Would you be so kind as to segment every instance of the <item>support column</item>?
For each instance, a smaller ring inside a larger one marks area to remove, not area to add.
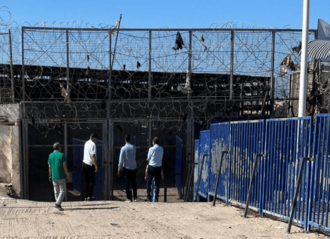
[[[231,30],[231,50],[230,67],[230,100],[234,99],[233,98],[233,89],[234,73],[234,42],[235,34],[234,30]]]
[[[114,126],[112,121],[110,119],[109,122],[109,132],[108,137],[109,151],[109,157],[108,172],[110,180],[109,191],[109,199],[112,200],[113,198],[113,190],[114,172],[114,167],[113,150],[113,132]]]
[[[274,108],[275,86],[274,69],[275,61],[275,38],[276,34],[274,30],[272,30],[272,45],[271,62],[271,96],[270,94],[271,100],[271,107],[270,114],[272,117]]]
[[[70,94],[70,73],[69,75],[70,70],[69,53],[69,30],[66,30],[66,53],[67,67],[66,76],[67,80],[67,84],[66,91],[67,89],[68,98],[66,99],[71,99]],[[68,100],[67,102],[69,103]]]
[[[302,33],[302,40],[301,57],[300,78],[299,100],[299,106],[298,117],[304,117],[306,114],[306,105],[307,83],[307,63],[308,65],[307,58],[307,46],[308,42],[309,22],[309,13],[310,1],[308,0],[304,0],[303,3],[303,12]]]
[[[67,123],[64,123],[64,154],[67,159],[68,157],[68,144],[67,140],[68,136],[67,131]],[[67,200],[67,191],[66,189],[65,200],[66,202]]]
[[[15,103],[15,96],[14,85],[14,81],[13,64],[12,51],[12,47],[11,32],[9,28],[8,32],[9,38],[9,47],[10,61],[10,65],[11,81],[11,102],[14,103]]]

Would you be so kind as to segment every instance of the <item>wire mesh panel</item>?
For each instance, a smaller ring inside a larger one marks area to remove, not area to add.
[[[253,32],[241,31],[235,31],[234,40],[235,43],[234,48],[235,61],[234,62],[234,70],[235,74],[241,75],[264,76],[271,76],[272,36],[272,31],[263,32],[258,32],[257,30]]]
[[[289,93],[290,88],[290,84],[287,83],[290,82],[290,76],[293,72],[301,70],[297,66],[300,62],[300,57],[299,53],[301,48],[301,31],[282,31],[280,30],[275,32],[275,43],[274,70],[274,74],[276,78],[275,85],[275,89],[274,87],[276,97],[283,97],[292,98],[290,97],[298,98],[297,94],[292,95],[292,91],[293,92],[297,91],[292,89]],[[315,40],[315,32],[310,30],[308,37],[309,37],[308,41],[312,41]],[[298,101],[294,101],[294,104],[298,105]],[[291,87],[296,87],[296,85],[292,85]],[[290,56],[287,58],[285,57]]]
[[[265,124],[264,120],[231,122],[231,157],[229,191],[230,189],[230,199],[237,202],[242,205],[246,202],[250,182],[253,170],[253,165],[256,161],[258,156],[259,161],[255,173],[255,179],[251,193],[251,197],[249,202],[249,206],[255,208],[260,212],[260,208],[262,200],[262,193],[260,193],[264,182],[262,178],[262,166],[259,155],[263,153],[265,143],[264,138],[264,134]]]
[[[0,33],[0,62],[2,63],[0,67],[0,103],[12,103],[14,91],[13,93],[13,84],[14,79],[12,79],[13,75],[12,74],[13,67],[11,45],[12,41],[11,43],[10,31],[7,33]]]
[[[230,66],[231,58],[231,31],[218,31],[192,31],[192,72],[201,72],[216,73],[225,75],[229,75],[231,70]]]
[[[311,147],[312,117],[306,117],[304,118],[274,119],[266,121],[266,156],[263,162],[263,195],[264,193],[263,208],[264,212],[286,219],[289,219],[290,207],[292,206],[295,187],[299,167],[303,157],[309,157]],[[309,164],[305,165],[303,171],[302,186],[299,192],[298,199],[297,209],[294,216],[294,220],[298,223],[306,227],[308,198],[309,172]]]
[[[125,135],[129,135],[135,139],[137,169],[136,173],[137,187],[141,189],[146,188],[145,171],[147,164],[147,157],[149,148],[152,146],[152,141],[154,137],[159,137],[159,144],[164,150],[162,165],[165,180],[161,182],[160,187],[175,187],[177,178],[177,175],[182,175],[185,169],[184,165],[185,163],[182,156],[185,152],[184,142],[185,144],[185,131],[181,128],[177,128],[176,122],[166,122],[167,128],[163,127],[165,122],[159,122],[151,122],[144,124],[144,122],[140,123],[122,122],[114,122],[113,139],[113,146],[114,150],[113,157],[114,166],[113,171],[113,175],[117,175],[120,150],[124,145]],[[116,176],[115,176],[113,184],[114,190],[124,190],[124,179]],[[177,136],[181,139],[182,143],[177,146],[176,141]],[[180,160],[181,168],[176,168],[176,162]],[[180,150],[179,147],[181,147],[181,153],[177,155],[177,150]],[[180,176],[180,183],[183,183]],[[180,124],[182,128],[182,123],[180,123]]]
[[[309,216],[309,225],[313,227],[321,229],[326,231],[330,231],[329,220],[329,199],[330,195],[329,176],[329,158],[330,122],[330,114],[318,114],[315,119],[314,133],[313,152],[313,156],[314,160],[311,167],[310,190],[309,195],[310,193]]]
[[[103,199],[103,189],[105,183],[103,179],[103,151],[105,144],[101,141],[103,134],[102,129],[104,123],[85,124],[81,124],[78,126],[74,124],[55,124],[49,127],[47,131],[43,131],[43,124],[39,124],[35,122],[31,122],[28,127],[28,161],[29,199],[41,201],[53,201],[53,191],[52,184],[48,182],[48,155],[53,152],[53,144],[58,141],[61,145],[62,151],[66,156],[67,160],[67,165],[70,178],[70,182],[67,186],[68,189],[67,200],[71,201],[82,200],[81,189],[81,182],[78,182],[78,178],[83,179],[81,176],[81,168],[83,157],[84,144],[83,143],[89,139],[91,133],[96,133],[100,140],[97,147],[97,155],[99,172],[96,176],[94,197],[99,200]],[[77,143],[77,139],[81,140]]]
[[[222,200],[228,201],[229,195],[228,187],[230,163],[228,154],[222,154],[226,151],[229,152],[230,142],[230,122],[226,123],[219,123],[211,124],[210,129],[210,138],[211,142],[210,143],[211,147],[210,154],[210,171],[209,175],[210,179],[210,192],[209,194],[214,196],[216,186],[218,177],[219,177],[219,184],[216,197]],[[223,156],[220,175],[218,176],[221,159]]]

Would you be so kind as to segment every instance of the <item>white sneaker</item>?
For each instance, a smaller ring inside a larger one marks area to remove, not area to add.
[[[128,199],[124,202],[130,202],[132,201]]]

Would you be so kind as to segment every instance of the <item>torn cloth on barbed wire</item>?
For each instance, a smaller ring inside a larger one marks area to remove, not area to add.
[[[282,77],[287,73],[288,69],[295,70],[295,66],[293,61],[291,59],[291,54],[288,54],[283,60],[280,65],[283,66],[281,70],[281,72],[279,76]]]
[[[175,47],[173,47],[174,50],[178,50],[183,48],[184,43],[182,38],[180,32],[177,32],[176,37],[175,43]]]

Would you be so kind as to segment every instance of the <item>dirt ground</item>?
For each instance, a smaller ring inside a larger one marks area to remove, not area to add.
[[[243,217],[243,209],[219,203],[213,208],[211,203],[166,203],[162,202],[156,203],[144,202],[144,197],[138,202],[129,203],[121,201],[64,202],[62,205],[65,210],[61,212],[54,208],[54,203],[12,199],[7,196],[4,187],[0,183],[0,238],[127,238],[148,238],[152,239],[159,238],[201,238],[205,239],[210,238],[323,238],[328,236],[316,232],[305,234],[303,229],[293,226],[290,234],[286,234],[287,223],[267,218],[262,218],[254,213],[249,213],[248,218]]]

